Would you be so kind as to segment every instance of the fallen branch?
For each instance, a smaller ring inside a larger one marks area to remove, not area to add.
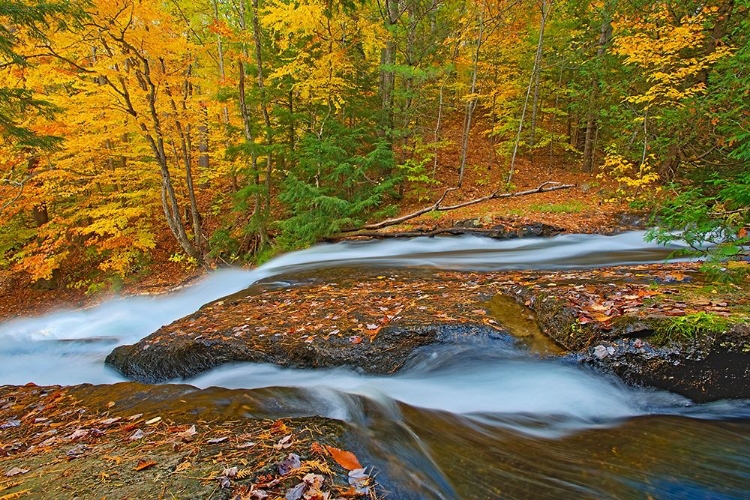
[[[411,213],[400,217],[388,219],[377,223],[368,224],[360,228],[343,229],[341,233],[347,233],[356,232],[364,230],[377,230],[386,227],[396,225],[424,214],[434,211],[449,211],[473,205],[495,199],[509,198],[553,191],[571,188],[577,186],[574,184],[563,184],[558,182],[546,181],[536,188],[523,191],[508,193],[500,193],[496,191],[486,196],[453,205],[445,206],[440,206],[450,192],[457,190],[456,186],[445,190],[440,198],[433,204]]]
[[[362,230],[334,235],[326,239],[326,241],[333,242],[340,241],[344,239],[364,238],[373,239],[393,239],[423,237],[432,237],[444,235],[458,236],[463,235],[484,236],[492,238],[510,238],[510,235],[518,235],[518,231],[512,228],[504,228],[500,227],[492,228],[474,228],[450,227],[448,228],[438,228],[431,230],[419,230],[399,232],[386,232],[374,230]],[[551,234],[557,234],[564,230],[550,226]]]

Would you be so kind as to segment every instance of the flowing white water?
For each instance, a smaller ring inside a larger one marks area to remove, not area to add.
[[[391,498],[497,498],[501,493],[504,498],[690,498],[745,498],[750,471],[750,401],[727,401],[697,406],[674,394],[625,386],[622,382],[563,360],[537,358],[502,335],[486,344],[476,340],[450,345],[425,347],[400,373],[390,376],[365,375],[353,369],[299,370],[264,364],[239,364],[220,367],[185,382],[206,390],[193,392],[192,409],[223,408],[249,416],[272,418],[317,415],[347,420],[384,481],[390,478]],[[430,267],[461,270],[566,269],[663,261],[676,247],[666,249],[643,242],[643,233],[635,232],[611,237],[574,235],[553,238],[503,241],[472,237],[332,244],[284,255],[253,271],[235,269],[216,272],[188,288],[163,296],[119,298],[88,309],[62,311],[0,324],[0,384],[53,384],[108,383],[124,380],[102,364],[105,357],[116,345],[134,342],[211,301],[242,290],[263,279],[296,271],[337,267]],[[170,403],[156,397],[157,412]],[[178,391],[181,403],[185,388],[152,388]],[[240,390],[207,389],[213,386]]]
[[[251,389],[281,386],[305,389],[306,398],[301,405],[292,401],[275,400],[275,405],[290,405],[281,411],[298,415],[317,415],[349,421],[357,420],[360,407],[352,406],[349,394],[363,396],[379,404],[381,412],[386,412],[391,420],[401,420],[396,401],[417,407],[469,416],[473,419],[515,429],[525,433],[548,437],[557,437],[573,430],[602,425],[609,425],[626,418],[656,413],[670,413],[687,402],[677,395],[626,387],[620,382],[574,365],[528,357],[512,358],[487,357],[478,351],[458,365],[436,370],[409,370],[393,376],[377,376],[365,375],[346,369],[312,370],[289,369],[265,364],[240,364],[216,369],[186,382],[201,388],[216,387]],[[456,353],[450,348],[442,355],[455,357]]]
[[[529,269],[559,269],[643,262],[659,262],[677,247],[666,248],[643,242],[643,232],[631,232],[615,236],[567,235],[546,239],[497,240],[474,237],[448,238],[425,238],[321,245],[302,251],[283,255],[252,271],[238,269],[218,271],[181,291],[162,296],[141,296],[118,298],[87,309],[64,310],[38,317],[18,319],[0,325],[0,384],[23,384],[29,382],[46,384],[108,383],[123,380],[121,376],[103,365],[104,358],[117,345],[135,342],[159,328],[198,309],[203,304],[246,288],[259,280],[291,271],[347,265],[402,267],[428,266],[446,269],[478,270]],[[397,398],[410,399],[406,393],[414,382],[394,379],[391,389]],[[300,378],[314,380],[320,385],[322,375],[298,377],[290,372],[287,384],[298,384]],[[488,408],[473,407],[469,402],[472,398],[466,397],[458,411],[481,411]],[[531,385],[540,387],[550,383],[555,376],[543,375],[544,379]],[[360,379],[355,377],[340,389],[353,390]],[[364,383],[382,387],[382,379]],[[412,391],[414,395],[427,394],[429,389]],[[508,378],[507,384],[513,384],[510,374],[494,374]],[[414,404],[428,404],[423,399]],[[523,375],[531,383],[533,377]],[[455,383],[457,388],[467,381]],[[457,405],[460,398],[453,398]]]

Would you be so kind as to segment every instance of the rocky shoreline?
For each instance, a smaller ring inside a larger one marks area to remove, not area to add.
[[[349,366],[367,373],[390,374],[401,370],[419,348],[462,341],[505,342],[509,332],[525,343],[527,334],[507,324],[510,316],[531,315],[551,344],[543,354],[563,356],[616,375],[628,383],[668,389],[700,402],[723,398],[750,398],[750,333],[747,283],[719,290],[706,281],[694,263],[631,266],[574,272],[505,272],[483,273],[437,272],[425,270],[329,270],[276,278],[272,282],[260,283],[243,293],[206,305],[197,312],[164,327],[134,345],[117,347],[106,362],[133,380],[150,383],[190,377],[226,363],[249,361],[303,368]],[[500,297],[511,297],[527,311],[502,314],[510,306],[490,307],[490,301]]]

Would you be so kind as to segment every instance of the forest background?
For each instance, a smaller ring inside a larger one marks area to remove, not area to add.
[[[0,5],[0,267],[55,286],[95,291],[143,276],[162,258],[186,267],[263,260],[274,254],[379,223],[415,207],[435,208],[516,191],[519,170],[539,168],[580,173],[602,202],[653,212],[658,226],[651,237],[663,242],[680,236],[697,248],[713,240],[717,259],[741,257],[747,239],[750,199],[750,0],[725,1],[439,0],[142,0],[37,1],[1,0]],[[488,157],[481,165],[468,160],[480,141]]]

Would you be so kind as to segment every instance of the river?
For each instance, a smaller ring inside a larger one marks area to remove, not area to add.
[[[317,370],[286,369],[270,365],[240,364],[218,368],[185,382],[203,390],[194,392],[195,404],[210,405],[248,417],[280,417],[318,415],[347,421],[357,437],[361,450],[381,471],[393,498],[745,498],[750,495],[750,401],[723,401],[700,405],[668,392],[624,386],[620,381],[560,359],[542,359],[511,343],[492,346],[465,344],[425,349],[394,377],[366,375],[353,369]],[[474,271],[517,269],[570,269],[663,261],[676,247],[666,249],[643,242],[643,233],[633,232],[612,236],[566,235],[548,239],[498,240],[470,237],[330,244],[282,256],[252,271],[234,269],[215,272],[194,285],[168,295],[118,298],[88,309],[58,311],[41,317],[17,319],[0,325],[0,384],[49,384],[112,383],[124,380],[102,364],[105,356],[117,345],[132,343],[210,301],[244,289],[262,279],[274,287],[273,278],[300,270],[322,272],[336,266],[422,267]]]

